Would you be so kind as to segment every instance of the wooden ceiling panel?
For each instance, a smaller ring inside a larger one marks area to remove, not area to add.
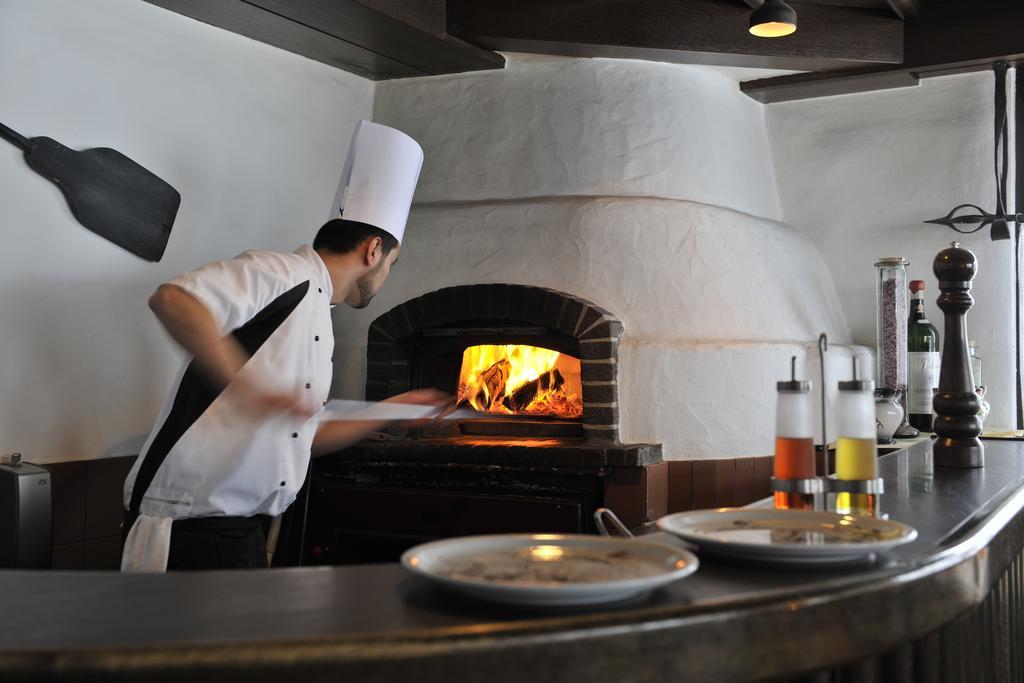
[[[749,35],[748,29],[750,9],[738,0],[727,2],[716,0],[566,0],[447,0],[449,32],[477,45],[495,50],[596,57],[616,57],[675,62],[801,70],[812,70],[902,61],[903,23],[892,12],[797,2],[790,3],[799,14],[800,31],[781,40],[766,40]]]
[[[947,0],[938,2],[927,2],[917,19],[906,23],[904,36],[905,58],[901,64],[865,67],[849,70],[828,70],[816,73],[798,74],[745,82],[741,84],[742,91],[761,102],[775,102],[912,85],[923,77],[990,69],[995,61],[1004,60],[1013,65],[1024,66],[1024,35],[1019,28],[1024,25],[1024,2],[1017,0]]]
[[[887,3],[893,11],[903,20],[911,20],[916,18],[920,15],[921,9],[920,4],[920,0],[887,0]]]
[[[815,71],[901,63],[903,56],[903,19],[913,18],[923,0],[789,0],[799,17],[799,31],[783,39],[767,40],[751,36],[747,29],[751,10],[763,0],[213,0],[146,0],[151,3],[261,41],[373,79],[383,79],[499,68],[505,63],[496,50],[595,57],[599,56],[729,66]],[[975,0],[982,4],[998,0]]]
[[[906,20],[916,17],[920,11],[920,0],[803,0],[807,3],[830,6],[852,7],[864,9],[872,9],[882,11],[892,11],[901,19]],[[757,8],[763,4],[763,0],[742,0],[748,7]]]
[[[887,0],[803,0],[809,4],[815,4],[829,6],[834,6],[853,7],[869,9],[888,9],[889,5]],[[758,7],[763,4],[763,0],[741,0],[750,7]]]
[[[374,80],[502,68],[505,60],[499,55],[464,42],[445,32],[444,3],[437,0],[296,0],[145,0],[150,3],[192,18]]]

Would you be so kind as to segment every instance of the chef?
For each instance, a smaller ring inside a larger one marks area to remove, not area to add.
[[[423,157],[422,149],[411,137],[391,128],[362,120],[354,134],[331,216],[310,245],[289,253],[250,251],[178,276],[156,290],[149,305],[173,339],[189,353],[184,366],[125,484],[123,572],[266,567],[265,523],[291,506],[304,482],[311,455],[336,451],[386,426],[378,421],[323,421],[317,418],[326,403],[331,382],[334,342],[330,309],[340,302],[355,308],[365,308],[382,286],[397,258]],[[412,391],[390,401],[442,406],[450,399],[434,391]]]

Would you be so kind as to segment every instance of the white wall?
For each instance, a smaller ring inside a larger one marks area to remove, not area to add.
[[[940,78],[913,89],[763,107],[738,92],[735,80],[714,69],[642,62],[511,57],[507,70],[379,83],[368,81],[151,6],[122,0],[0,0],[0,120],[28,135],[49,135],[74,148],[106,145],[124,152],[179,188],[184,201],[163,262],[146,264],[77,225],[57,189],[28,169],[16,148],[0,146],[0,198],[7,241],[0,253],[0,399],[0,452],[18,450],[40,462],[100,455],[124,437],[148,430],[178,363],[178,355],[144,305],[149,291],[175,273],[248,248],[290,249],[310,239],[330,205],[352,127],[363,116],[404,129],[424,144],[426,160],[400,266],[369,311],[337,315],[338,363],[334,394],[362,395],[366,327],[376,315],[405,300],[445,285],[521,281],[586,296],[625,321],[621,358],[622,440],[664,442],[669,458],[759,455],[771,452],[774,388],[790,354],[798,355],[808,377],[817,375],[807,355],[819,331],[828,331],[834,342],[873,345],[873,263],[876,255],[909,255],[914,275],[927,275],[932,254],[951,238],[944,230],[917,224],[964,200],[991,206],[989,83],[985,76]],[[1009,311],[1009,252],[980,238],[964,240],[982,259],[971,329],[985,351],[995,419],[1010,423],[1012,387],[998,375],[1007,364],[998,311]],[[833,379],[847,367],[848,349],[833,353]]]
[[[416,194],[416,202],[494,200],[540,196],[638,196],[685,200],[731,209],[774,221],[781,215],[761,105],[739,93],[736,81],[713,68],[623,60],[508,55],[505,70],[381,82],[377,84],[375,107],[377,119],[417,133],[417,139],[430,146]]]
[[[1011,242],[991,242],[986,231],[973,236],[959,236],[947,228],[923,224],[923,220],[943,216],[956,205],[969,202],[993,212],[996,206],[993,167],[993,74],[980,73],[923,80],[919,87],[776,104],[766,107],[767,122],[785,218],[818,246],[831,272],[856,342],[873,346],[875,337],[874,267],[877,257],[902,255],[910,259],[910,277],[927,280],[926,310],[941,331],[943,317],[935,302],[939,291],[931,268],[935,254],[956,238],[978,256],[980,273],[974,280],[975,307],[968,315],[969,335],[979,343],[984,359],[983,375],[992,409],[986,428],[1009,427],[1015,423],[1014,383],[1013,250]]]
[[[585,297],[617,315],[626,327],[620,351],[621,436],[624,441],[663,442],[667,458],[761,455],[772,452],[775,382],[787,373],[789,355],[798,354],[824,330],[839,344],[850,338],[828,271],[811,241],[778,221],[780,210],[761,105],[739,93],[735,80],[714,69],[644,62],[510,56],[506,70],[378,83],[374,119],[408,132],[424,146],[426,158],[399,265],[369,311],[377,315],[406,300],[444,286],[496,282],[542,285]],[[364,378],[366,328],[373,316],[347,319],[337,326],[336,394],[361,395]]]
[[[0,261],[0,453],[18,451],[35,463],[101,455],[123,438],[149,429],[180,359],[145,305],[149,292],[173,274],[251,248],[291,249],[310,240],[328,213],[355,122],[372,115],[373,83],[350,74],[200,23],[137,0],[0,0],[0,120],[27,136],[47,135],[75,149],[106,145],[122,152],[174,185],[182,195],[182,203],[166,254],[159,264],[147,263],[94,235],[74,220],[58,189],[26,167],[19,150],[0,141],[0,193],[4,241]]]

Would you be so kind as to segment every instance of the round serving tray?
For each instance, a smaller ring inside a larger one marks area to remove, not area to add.
[[[742,508],[688,511],[669,515],[656,522],[661,529],[713,553],[760,561],[815,565],[856,562],[916,539],[917,531],[909,526],[896,521],[819,511],[795,510],[771,510]]]
[[[402,555],[401,562],[411,572],[475,598],[512,604],[531,605],[586,605],[622,601],[648,592],[689,575],[697,570],[699,562],[693,554],[685,550],[654,542],[598,536],[548,534],[504,534],[455,538],[418,545]]]

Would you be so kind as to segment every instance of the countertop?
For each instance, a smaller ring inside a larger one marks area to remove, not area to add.
[[[0,672],[49,677],[114,680],[146,675],[147,680],[290,680],[415,681],[600,680],[628,668],[632,680],[740,680],[792,674],[855,659],[933,631],[983,600],[991,585],[1024,545],[1024,443],[986,440],[986,468],[977,470],[932,468],[930,441],[880,458],[880,471],[886,482],[882,511],[919,529],[918,538],[871,565],[839,570],[793,570],[741,565],[704,556],[698,573],[639,601],[611,608],[543,611],[497,607],[465,600],[407,574],[399,565],[133,575],[96,572],[1,571]]]

